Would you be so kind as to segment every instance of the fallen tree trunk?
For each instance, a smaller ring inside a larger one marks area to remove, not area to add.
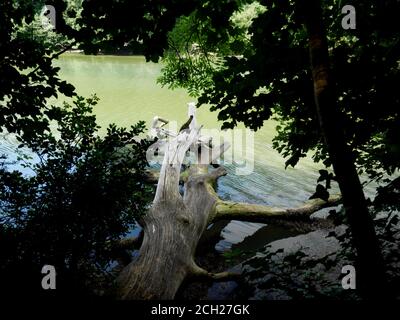
[[[195,254],[198,243],[207,226],[215,220],[222,219],[235,219],[240,220],[263,221],[267,218],[280,218],[299,215],[308,215],[324,207],[337,205],[340,198],[334,197],[326,202],[322,200],[313,200],[298,209],[279,209],[266,206],[226,202],[219,199],[214,187],[219,177],[226,175],[226,171],[222,166],[209,172],[209,164],[215,161],[229,146],[225,144],[212,150],[203,144],[197,158],[199,163],[190,166],[185,182],[183,197],[179,192],[179,183],[181,179],[181,165],[189,148],[198,150],[198,143],[200,136],[200,129],[192,128],[187,132],[183,132],[168,142],[159,176],[155,198],[152,206],[141,222],[144,234],[138,257],[124,268],[116,280],[115,295],[120,299],[173,299],[182,282],[189,278],[209,279],[215,281],[221,281],[234,278],[239,275],[226,272],[212,274],[198,266],[195,262]]]

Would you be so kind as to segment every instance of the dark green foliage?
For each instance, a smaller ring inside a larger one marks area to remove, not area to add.
[[[302,28],[297,20],[294,1],[280,1],[278,5],[267,1],[267,11],[256,20],[253,26],[254,34],[252,42],[257,53],[244,58],[240,65],[234,64],[220,76],[215,76],[215,91],[206,92],[204,102],[213,103],[215,109],[220,109],[231,118],[242,121],[255,129],[262,125],[262,121],[269,118],[273,109],[280,124],[274,146],[285,156],[289,157],[287,164],[293,165],[310,150],[314,149],[314,159],[330,163],[316,123],[311,78],[309,71],[307,45]],[[344,127],[348,141],[357,156],[360,171],[365,171],[373,178],[379,178],[383,171],[390,174],[399,166],[398,155],[391,146],[399,143],[387,141],[389,137],[400,136],[396,133],[399,116],[394,106],[399,104],[399,96],[394,92],[388,93],[399,74],[397,62],[399,55],[393,29],[381,30],[378,21],[384,20],[383,11],[378,13],[373,5],[368,6],[357,3],[357,12],[361,26],[354,32],[343,31],[340,26],[341,16],[338,4],[333,1],[325,7],[333,65],[333,71],[337,86],[338,105],[345,115],[345,122],[337,125]],[[265,104],[259,105],[260,95],[255,92],[264,85],[269,90],[263,98]],[[363,26],[367,19],[377,21]],[[392,5],[385,10],[400,10]],[[370,33],[372,38],[366,37],[366,33]],[[386,51],[391,52],[391,56],[387,56]],[[248,88],[253,82],[254,88]],[[224,96],[225,90],[229,95]],[[261,25],[268,26],[261,29]],[[362,16],[359,10],[364,11]]]
[[[97,53],[100,48],[111,47],[115,49],[137,49],[138,44],[141,47],[147,59],[156,62],[162,54],[167,45],[167,34],[173,28],[178,17],[191,14],[196,9],[198,16],[205,20],[209,19],[214,30],[211,37],[218,37],[222,35],[227,25],[230,14],[236,7],[236,1],[225,0],[216,2],[209,2],[201,0],[189,1],[184,0],[162,1],[99,1],[89,0],[83,2],[83,9],[81,15],[77,22],[80,26],[79,31],[72,34],[80,42],[80,47],[88,53]]]
[[[52,56],[70,44],[66,38],[51,31],[46,32],[42,30],[37,18],[43,5],[44,1],[1,1],[0,8],[0,123],[0,130],[19,134],[21,139],[28,141],[37,133],[42,134],[49,126],[49,122],[54,119],[50,111],[46,116],[45,111],[57,108],[46,104],[49,98],[57,97],[61,94],[70,97],[74,95],[74,87],[59,79],[57,74],[59,69],[52,66]]]
[[[302,249],[287,254],[282,248],[275,251],[273,251],[268,245],[263,252],[257,256],[245,262],[245,276],[252,285],[252,290],[248,290],[259,299],[273,300],[278,298],[299,300],[310,299],[318,299],[322,300],[333,299],[338,300],[359,299],[353,290],[343,290],[341,286],[341,279],[333,276],[339,270],[343,264],[348,264],[354,257],[349,248],[344,249],[340,252],[326,255],[321,258],[310,257]]]
[[[113,257],[110,244],[123,236],[134,227],[134,223],[143,215],[151,195],[151,188],[145,184],[144,169],[146,165],[145,152],[149,143],[137,137],[145,130],[142,121],[128,130],[111,125],[104,137],[99,137],[95,117],[90,113],[97,100],[96,96],[86,100],[78,96],[72,105],[65,104],[58,115],[59,121],[56,131],[43,133],[30,143],[35,155],[28,156],[34,160],[22,159],[35,174],[29,177],[2,164],[0,175],[0,214],[1,236],[7,245],[6,251],[2,250],[1,279],[3,286],[8,278],[21,284],[28,290],[40,290],[40,270],[44,264],[55,265],[59,281],[56,294],[64,294],[70,290],[80,288],[82,294],[99,286],[99,277],[107,277],[106,271]],[[17,284],[13,283],[13,288],[20,288]]]
[[[398,177],[383,187],[379,187],[377,191],[377,195],[374,201],[374,206],[379,210],[400,211],[400,178]]]
[[[274,147],[287,159],[286,166],[295,166],[300,158],[305,156],[310,150],[315,161],[322,161],[327,166],[331,165],[316,116],[306,34],[302,24],[302,10],[307,10],[307,6],[299,7],[297,1],[285,0],[283,1],[261,1],[266,10],[255,17],[248,31],[251,36],[245,50],[240,51],[240,56],[225,55],[225,62],[219,68],[209,69],[208,83],[202,87],[202,93],[199,99],[199,104],[211,104],[211,111],[218,111],[218,117],[223,123],[223,128],[232,128],[242,121],[247,127],[257,130],[271,117],[278,120],[277,134],[274,140]],[[398,2],[388,1],[371,2],[367,1],[351,1],[345,4],[353,4],[357,11],[357,30],[344,30],[341,26],[341,9],[344,4],[340,1],[332,0],[324,3],[324,20],[327,28],[333,75],[336,85],[337,105],[343,115],[343,121],[336,124],[345,130],[347,142],[351,146],[359,172],[368,174],[371,179],[380,180],[387,174],[392,175],[400,166],[399,139],[400,135],[399,110],[400,97],[398,91],[393,90],[395,84],[399,82],[400,73],[398,63],[400,52],[398,38],[399,26],[387,22],[395,21],[400,9]],[[202,51],[208,50],[205,43]],[[166,71],[171,70],[167,64]],[[227,31],[233,34],[232,28]]]
[[[168,34],[168,48],[164,51],[163,58],[164,66],[161,77],[157,80],[163,85],[167,85],[172,89],[179,87],[187,89],[190,95],[197,97],[207,88],[213,85],[212,76],[214,72],[223,68],[223,60],[225,56],[240,55],[245,51],[251,49],[248,31],[252,21],[259,13],[263,11],[263,7],[256,2],[241,7],[230,16],[226,15],[225,20],[229,19],[230,24],[226,30],[215,29],[212,20],[209,18],[204,19],[197,9],[189,15],[178,18],[174,27]]]

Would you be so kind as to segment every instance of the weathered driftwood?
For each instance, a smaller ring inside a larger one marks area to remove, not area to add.
[[[170,140],[165,147],[164,158],[158,179],[156,194],[151,208],[143,219],[142,224],[144,234],[138,257],[124,268],[116,280],[116,296],[121,299],[173,299],[178,289],[184,280],[194,277],[216,281],[221,281],[234,278],[239,275],[226,272],[212,274],[196,265],[194,258],[198,243],[207,226],[217,219],[231,219],[255,221],[263,221],[276,218],[282,219],[293,216],[308,215],[324,207],[338,205],[340,197],[332,197],[326,202],[320,199],[308,201],[301,207],[294,209],[283,209],[259,205],[229,202],[220,200],[214,189],[217,179],[227,173],[223,166],[209,172],[209,163],[217,160],[230,145],[224,144],[211,150],[205,145],[201,145],[201,151],[198,155],[199,164],[192,164],[185,175],[184,195],[179,194],[179,183],[182,179],[181,169],[186,153],[190,148],[198,150],[199,141],[203,141],[200,136],[200,129],[194,126],[195,118],[188,130],[180,133]]]

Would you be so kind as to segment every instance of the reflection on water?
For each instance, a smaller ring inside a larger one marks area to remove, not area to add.
[[[63,54],[55,64],[61,68],[60,76],[74,85],[77,89],[78,94],[85,96],[96,93],[100,100],[94,111],[101,126],[105,127],[110,123],[115,123],[121,126],[129,126],[139,120],[144,120],[149,124],[155,115],[182,123],[187,120],[187,110],[186,103],[192,100],[183,89],[173,91],[156,84],[156,79],[160,72],[161,65],[152,63],[146,63],[143,57],[103,56],[87,56],[75,54]],[[221,178],[218,187],[218,194],[225,199],[289,207],[298,205],[309,197],[313,193],[318,175],[318,169],[323,168],[313,163],[309,158],[303,159],[296,168],[289,168],[285,171],[283,159],[272,147],[272,139],[275,133],[273,121],[267,121],[261,130],[255,133],[255,148],[254,152],[255,162],[254,172],[246,176],[235,176],[235,164],[227,165],[228,175]],[[248,224],[241,222],[232,222],[224,229],[225,243],[220,243],[219,249],[223,250],[232,244],[240,241],[246,236],[253,233],[264,225],[258,224]],[[205,105],[197,111],[198,124],[203,124],[205,128],[220,128],[216,113],[211,113]],[[0,142],[0,153],[12,154],[16,142],[9,137]]]

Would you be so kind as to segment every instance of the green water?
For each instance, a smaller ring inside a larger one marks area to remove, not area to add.
[[[87,96],[96,93],[100,100],[94,111],[100,125],[104,127],[111,123],[115,123],[121,126],[129,126],[139,120],[143,120],[150,124],[152,118],[156,115],[172,120],[176,120],[180,124],[187,120],[187,103],[194,100],[183,90],[170,90],[162,87],[155,82],[161,70],[161,64],[146,63],[144,57],[134,56],[86,56],[78,54],[64,54],[56,63],[61,69],[60,76],[75,86],[79,95]],[[235,174],[236,164],[227,165],[228,175],[220,179],[218,187],[218,193],[222,198],[227,199],[287,207],[295,206],[303,202],[313,193],[318,175],[318,169],[323,168],[313,163],[309,158],[303,159],[296,168],[284,169],[284,160],[272,147],[272,139],[275,133],[275,124],[271,121],[266,121],[263,128],[255,133],[254,152],[254,171],[249,175],[240,176]],[[224,239],[217,247],[222,250],[250,235],[260,228],[260,224],[238,222],[234,221],[227,226],[223,232]],[[207,106],[203,106],[197,110],[197,117],[198,123],[209,129],[220,128],[221,124],[217,120],[217,114],[210,112]]]
[[[132,56],[87,56],[79,54],[64,54],[54,63],[61,68],[60,76],[75,86],[79,95],[87,96],[96,93],[100,100],[94,111],[100,124],[103,128],[112,123],[122,126],[129,126],[140,120],[144,120],[149,124],[155,115],[176,121],[180,124],[187,120],[187,103],[194,100],[183,90],[170,90],[162,87],[156,83],[156,79],[160,73],[161,64],[146,63],[144,57]],[[237,165],[233,164],[227,165],[228,175],[219,180],[218,191],[221,198],[241,201],[287,207],[295,206],[303,202],[313,193],[318,175],[318,170],[322,167],[315,164],[308,158],[302,160],[296,168],[284,169],[284,160],[272,147],[272,139],[275,133],[275,124],[270,121],[266,121],[263,128],[255,133],[254,150],[254,169],[251,174],[242,176],[236,175]],[[225,242],[220,243],[222,249],[240,241],[245,237],[254,233],[262,225],[238,222],[231,222],[224,231]],[[221,124],[217,120],[217,114],[210,112],[206,105],[197,110],[197,117],[198,123],[209,129],[220,128]],[[12,141],[0,143],[0,152],[12,150]]]
[[[94,111],[101,126],[105,127],[110,123],[115,123],[121,126],[129,126],[139,120],[144,120],[149,124],[155,115],[176,121],[180,124],[187,120],[187,103],[194,100],[183,90],[171,90],[161,87],[156,81],[161,69],[161,64],[146,63],[144,58],[139,56],[86,56],[78,54],[64,54],[55,64],[61,68],[60,76],[71,83],[76,87],[78,94],[85,96],[96,93],[100,100]],[[235,164],[227,167],[233,173],[221,180],[219,191],[224,197],[280,205],[293,205],[306,199],[313,191],[320,166],[316,165],[309,159],[305,159],[295,168],[284,169],[284,162],[282,158],[272,147],[272,139],[275,133],[275,124],[271,121],[266,121],[264,127],[259,131],[255,133],[255,145],[254,150],[255,168],[252,174],[244,176],[238,176],[234,174]],[[197,110],[198,124],[202,124],[205,129],[220,128],[221,124],[217,120],[217,114],[210,112],[206,105]]]

